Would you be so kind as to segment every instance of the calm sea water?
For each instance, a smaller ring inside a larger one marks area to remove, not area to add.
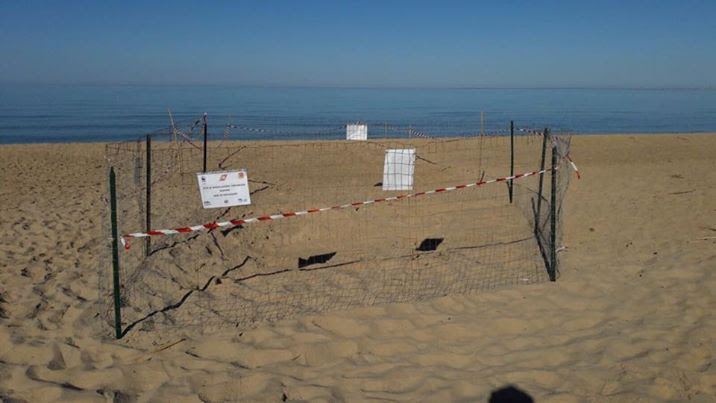
[[[228,87],[78,86],[0,85],[0,143],[116,141],[133,138],[169,125],[167,109],[171,109],[177,121],[186,122],[208,112],[210,137],[222,136],[227,123],[262,130],[233,129],[233,138],[311,137],[311,133],[320,133],[320,137],[345,136],[341,124],[361,121],[369,123],[369,133],[381,132],[384,125],[411,127],[435,135],[480,132],[480,113],[484,112],[484,130],[504,130],[512,119],[520,126],[539,127],[545,126],[569,129],[576,133],[617,133],[716,132],[716,90],[610,90],[580,89],[377,89]]]

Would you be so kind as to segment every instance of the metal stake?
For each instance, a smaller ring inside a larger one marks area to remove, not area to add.
[[[120,288],[119,265],[118,234],[117,211],[116,188],[116,182],[115,173],[113,167],[110,167],[109,179],[111,223],[112,237],[113,280],[114,312],[115,332],[116,338],[118,339],[122,338],[121,325]]]
[[[556,201],[557,199],[556,195],[557,189],[557,158],[558,152],[556,144],[552,144],[551,174],[550,221],[550,272],[549,270],[550,281],[556,281],[557,265],[556,239],[557,223],[557,205]]]
[[[151,165],[152,158],[151,145],[151,136],[147,134],[146,139],[146,192],[145,196],[146,200],[146,208],[145,227],[147,232],[151,230],[151,186],[152,188],[151,174],[152,170]],[[145,237],[145,256],[149,256],[151,249],[151,242],[150,237]]]
[[[510,168],[510,176],[514,176],[514,122],[510,121],[510,152],[511,157]],[[508,183],[509,198],[509,202],[512,203],[513,201],[513,181],[511,178]]]
[[[204,143],[203,148],[203,168],[202,172],[206,173],[207,169],[207,149],[208,127],[208,122],[207,113],[204,113],[203,118],[203,139]]]

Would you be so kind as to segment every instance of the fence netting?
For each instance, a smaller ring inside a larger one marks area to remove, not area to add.
[[[129,240],[129,249],[120,251],[120,285],[123,333],[172,329],[197,331],[226,326],[246,328],[258,322],[354,306],[403,302],[549,280],[549,268],[559,268],[551,250],[561,245],[559,220],[570,175],[565,157],[569,154],[569,135],[552,133],[547,139],[539,132],[516,131],[514,142],[514,174],[544,170],[544,174],[424,195],[224,228]],[[107,163],[116,173],[119,234],[123,234],[321,208],[415,193],[509,176],[511,172],[510,137],[504,133],[453,135],[439,138],[412,128],[380,127],[365,141],[340,140],[333,134],[305,140],[289,134],[269,140],[247,140],[227,127],[222,137],[208,142],[207,171],[247,170],[252,204],[245,206],[203,209],[196,176],[203,169],[203,145],[192,121],[191,130],[153,132],[149,162],[146,137],[106,146]],[[110,249],[109,202],[105,205],[107,252],[100,264],[101,313],[107,324],[113,323],[112,266]],[[384,185],[388,150],[399,150],[401,163],[413,165],[410,183],[402,178],[396,189]],[[552,237],[552,217],[558,232]]]

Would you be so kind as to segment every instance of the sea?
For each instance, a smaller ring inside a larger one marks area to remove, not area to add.
[[[716,90],[680,89],[435,89],[413,88],[332,88],[212,86],[97,86],[0,84],[0,143],[111,142],[136,139],[149,133],[166,132],[171,123],[193,136],[197,133],[196,124],[206,112],[209,139],[228,137],[235,139],[276,139],[345,138],[345,124],[360,122],[368,125],[369,137],[392,133],[394,128],[407,128],[432,136],[485,133],[505,133],[512,120],[517,128],[544,128],[581,134],[716,132]]]

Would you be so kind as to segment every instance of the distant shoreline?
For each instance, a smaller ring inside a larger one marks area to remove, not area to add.
[[[21,86],[29,87],[36,86],[65,87],[92,87],[107,88],[116,87],[139,88],[196,88],[200,87],[213,88],[223,88],[238,89],[242,88],[259,89],[325,89],[348,90],[561,90],[632,91],[716,91],[716,87],[668,86],[384,86],[338,85],[300,85],[278,84],[251,84],[229,83],[99,83],[37,83],[15,82],[0,82],[0,87]]]
[[[576,132],[568,133],[576,137],[630,137],[675,136],[716,136],[716,131],[704,132],[683,132],[645,132],[641,133],[637,132],[627,133],[578,133]],[[140,137],[131,139],[112,141],[68,141],[46,142],[0,142],[0,147],[6,146],[45,145],[80,145],[84,144],[91,145],[98,145],[137,141]],[[227,141],[234,142],[275,142],[279,141],[284,142],[288,141],[295,142],[345,141],[342,139],[334,139],[322,138],[308,139],[304,138],[290,139],[285,138],[245,139],[240,139],[234,138]],[[407,140],[407,137],[391,137],[390,140]],[[221,139],[210,139],[210,143],[214,143],[224,141]],[[382,137],[369,138],[369,140],[382,140],[387,139]],[[519,136],[526,135],[521,133],[515,133]],[[445,136],[440,138],[449,138],[452,136]],[[162,142],[168,141],[166,140],[155,140]],[[505,135],[503,133],[497,136],[500,137]],[[202,141],[196,138],[196,141]]]

